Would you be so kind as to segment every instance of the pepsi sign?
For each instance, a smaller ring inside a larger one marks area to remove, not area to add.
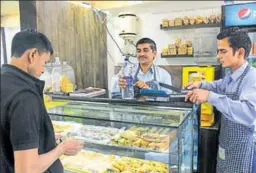
[[[231,5],[227,5],[223,7],[224,19],[224,25],[225,27],[234,26],[256,26],[256,2],[252,2],[254,3],[235,4]]]
[[[237,14],[240,19],[247,19],[251,14],[251,10],[248,8],[241,8],[238,12],[238,14]]]

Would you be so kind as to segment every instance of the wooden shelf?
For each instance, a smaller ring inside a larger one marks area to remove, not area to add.
[[[161,53],[161,58],[193,58],[193,55],[162,55]]]
[[[204,28],[209,28],[220,27],[220,23],[215,23],[213,24],[198,24],[190,25],[174,26],[166,27],[162,27],[162,25],[160,25],[160,29],[165,30],[177,30],[182,29],[180,30],[185,29],[189,29]]]

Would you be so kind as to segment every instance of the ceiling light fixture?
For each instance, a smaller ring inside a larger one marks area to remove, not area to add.
[[[82,2],[82,6],[86,7],[87,8],[92,8],[92,5],[90,3],[86,2]]]

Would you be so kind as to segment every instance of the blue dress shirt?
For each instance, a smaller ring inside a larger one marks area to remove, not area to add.
[[[246,62],[230,75],[223,78],[219,80],[211,82],[202,82],[201,88],[206,89],[210,91],[209,96],[207,101],[210,103],[226,117],[230,120],[234,122],[242,124],[249,127],[253,127],[255,123],[256,119],[256,68],[251,67],[248,73],[245,77],[241,84],[241,89],[240,87],[239,96],[240,94],[239,100],[233,100],[224,95],[225,91],[230,92],[234,92],[238,84],[241,75],[245,69],[249,62]]]

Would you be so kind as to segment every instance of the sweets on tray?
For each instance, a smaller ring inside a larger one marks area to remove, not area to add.
[[[56,121],[52,121],[53,126],[55,134],[56,133],[65,133],[74,129],[75,128],[79,127],[80,125],[80,124],[72,122]]]
[[[72,171],[84,173],[85,172],[97,173],[101,173],[106,170],[106,169],[111,167],[112,163],[112,161],[116,159],[116,156],[112,155],[103,155],[105,154],[89,151],[82,151],[77,154],[78,155],[72,156],[62,156],[60,159],[65,169]]]
[[[76,155],[74,156],[62,156],[60,159],[65,169],[81,173],[152,173],[156,172],[161,173],[167,173],[168,171],[168,165],[164,163],[154,161],[138,159],[136,158],[123,157],[119,157],[114,155],[106,155],[99,153],[91,151],[85,151],[83,150]]]
[[[111,140],[112,144],[120,145],[123,146],[136,147],[148,149],[163,151],[168,149],[171,141],[176,137],[176,130],[166,129],[168,128],[146,127],[142,127],[134,126],[129,129],[120,133],[120,135],[115,137]]]
[[[119,133],[121,131],[117,128],[107,127],[96,126],[90,125],[85,125],[87,126],[83,126],[80,130],[80,136],[86,138],[84,139],[88,141],[101,142],[108,143],[112,137]]]
[[[112,162],[111,168],[109,168],[103,173],[158,173],[167,173],[168,171],[168,165],[164,163],[153,161],[139,159],[126,157],[122,157],[119,159],[117,159]]]

